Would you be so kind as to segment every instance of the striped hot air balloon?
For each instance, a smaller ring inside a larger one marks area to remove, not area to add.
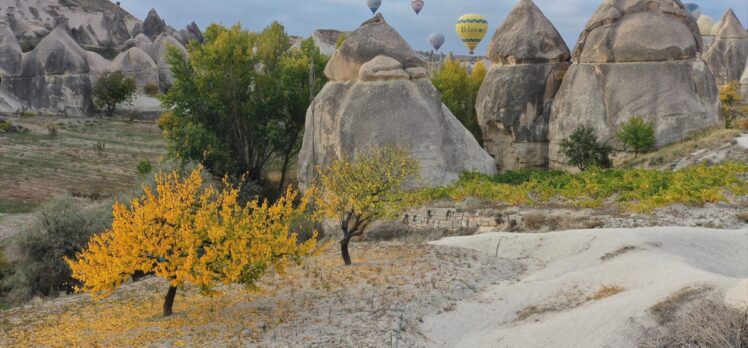
[[[456,25],[456,30],[458,35],[462,41],[470,50],[470,54],[474,54],[474,50],[480,43],[487,33],[488,29],[488,23],[485,17],[477,14],[466,14],[459,18]]]
[[[424,1],[422,0],[411,0],[411,6],[415,13],[418,15],[424,7]]]
[[[374,15],[374,13],[376,13],[381,6],[382,4],[382,0],[367,0],[367,5]]]

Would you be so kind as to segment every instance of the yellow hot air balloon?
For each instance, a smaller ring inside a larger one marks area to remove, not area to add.
[[[488,30],[488,23],[485,17],[477,14],[467,14],[460,17],[457,22],[456,27],[457,34],[463,42],[469,49],[471,54],[473,54],[475,49],[485,36]]]

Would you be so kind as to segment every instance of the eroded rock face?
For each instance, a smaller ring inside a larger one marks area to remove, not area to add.
[[[386,53],[393,58],[402,63],[405,68],[420,67],[425,67],[425,63],[400,35],[390,26],[386,23],[382,15],[378,15],[365,23],[357,30],[347,36],[346,40],[333,56],[324,73],[332,81],[353,81],[357,80],[361,65],[373,59],[378,55]]]
[[[187,54],[187,50],[177,39],[170,35],[165,33],[158,36],[148,52],[157,65],[159,70],[159,79],[162,89],[168,88],[174,81],[170,66],[167,61],[166,56],[169,47],[174,47],[178,49],[186,56]]]
[[[351,34],[348,32],[344,32],[336,30],[322,29],[315,31],[311,36],[316,46],[320,49],[321,53],[331,56],[334,55],[337,48],[336,45],[340,36]]]
[[[316,168],[328,164],[332,159],[353,154],[359,149],[372,145],[398,144],[406,148],[421,164],[421,176],[426,184],[437,185],[447,184],[457,179],[462,172],[468,170],[489,173],[496,173],[492,158],[481,148],[469,131],[462,126],[441,101],[441,96],[428,79],[426,71],[414,57],[409,54],[412,50],[397,32],[387,24],[380,15],[366,22],[346,39],[344,54],[330,61],[326,70],[333,77],[314,100],[307,113],[305,134],[298,164],[298,176],[301,187],[306,188],[316,177]],[[354,75],[351,71],[353,66],[358,66]],[[364,44],[378,42],[369,46]]]
[[[722,25],[715,37],[714,42],[704,56],[704,58],[715,77],[718,85],[724,85],[734,81],[739,81],[743,72],[746,67],[746,59],[748,59],[748,33],[743,27],[733,11],[729,9],[722,20]]]
[[[66,113],[73,114],[88,113],[94,110],[90,94],[91,90],[90,71],[86,52],[71,38],[65,26],[60,26],[55,29],[36,46],[31,52],[24,56],[20,75],[10,78],[10,90],[23,104],[33,109],[49,113]]]
[[[660,147],[683,140],[691,133],[704,129],[724,125],[719,113],[718,93],[713,75],[700,56],[703,46],[697,25],[680,1],[662,0],[609,0],[600,6],[581,35],[573,55],[577,61],[568,70],[552,107],[549,131],[549,158],[553,167],[563,167],[567,159],[559,151],[561,141],[568,138],[579,126],[593,127],[601,141],[606,141],[618,148],[622,148],[615,136],[622,124],[635,116],[641,116],[655,124],[656,147]]]
[[[563,74],[569,66],[570,52],[557,30],[531,0],[521,0],[508,15],[507,19],[495,33],[488,47],[488,55],[494,64],[490,68],[479,92],[476,105],[478,120],[482,130],[485,148],[495,158],[497,167],[502,170],[510,170],[522,168],[544,168],[548,166],[548,128],[551,104],[561,83]]]
[[[121,71],[126,75],[135,79],[137,85],[139,86],[152,85],[159,86],[159,70],[157,65],[149,55],[144,51],[137,47],[133,47],[128,50],[119,54],[114,60],[112,65],[115,70]]]
[[[748,104],[748,58],[746,58],[745,66],[746,64],[746,66],[740,80],[741,88],[742,101],[744,104]]]
[[[0,22],[0,75],[5,76],[16,76],[20,71],[22,60],[22,51],[20,46],[11,29],[6,25]]]
[[[164,20],[162,20],[158,14],[155,9],[151,9],[143,23],[142,28],[143,33],[151,39],[155,41],[157,37],[161,34],[166,32],[166,28],[167,26]]]

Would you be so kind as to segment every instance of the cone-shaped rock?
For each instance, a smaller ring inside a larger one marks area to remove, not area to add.
[[[136,82],[138,86],[144,86],[150,84],[159,86],[159,69],[157,65],[149,55],[141,49],[137,47],[133,47],[119,54],[113,61],[113,67],[117,70],[121,71],[126,75],[132,77]]]
[[[392,57],[402,63],[405,68],[420,67],[425,67],[425,63],[400,35],[397,31],[387,24],[381,14],[377,14],[374,18],[363,23],[359,29],[347,36],[345,41],[333,56],[330,62],[326,67],[325,74],[332,81],[353,81],[357,79],[360,66],[378,56],[384,54]]]
[[[5,76],[17,76],[20,71],[22,60],[22,50],[12,30],[8,26],[3,23],[0,23],[0,75]]]
[[[155,9],[151,9],[148,14],[142,26],[142,32],[152,40],[154,40],[161,34],[166,32],[166,24],[164,20],[162,20]]]
[[[531,0],[521,0],[513,9],[496,32],[488,46],[488,55],[494,64],[488,72],[479,92],[476,105],[478,121],[482,129],[485,147],[495,159],[498,167],[502,170],[509,170],[521,168],[543,168],[548,166],[548,127],[551,103],[561,83],[562,75],[569,65],[570,52],[557,30]]]
[[[12,93],[27,106],[44,113],[69,113],[74,114],[87,113],[93,111],[93,104],[91,98],[91,84],[89,75],[90,71],[86,53],[72,38],[68,33],[66,26],[58,26],[30,52],[23,59],[20,76],[13,78],[11,82]]]
[[[736,16],[732,9],[729,9],[722,20],[722,25],[715,37],[714,42],[704,56],[704,58],[715,77],[718,85],[723,85],[734,81],[738,81],[746,67],[746,60],[748,57],[748,33],[744,28]]]
[[[159,68],[159,78],[162,89],[167,89],[173,82],[173,76],[171,72],[171,67],[168,63],[166,58],[168,50],[168,47],[174,47],[181,51],[186,57],[187,53],[186,48],[175,38],[169,34],[163,33],[153,42],[149,51],[148,52]]]
[[[707,128],[722,126],[723,122],[718,111],[719,106],[718,93],[713,75],[700,56],[703,44],[695,21],[679,1],[663,0],[607,0],[597,10],[581,35],[574,53],[576,61],[566,74],[552,107],[549,135],[549,155],[552,166],[563,166],[567,159],[559,151],[560,143],[567,138],[580,126],[592,127],[601,141],[609,141],[615,148],[623,148],[614,136],[625,122],[635,116],[640,116],[655,124],[656,147],[681,141],[694,132]]]
[[[428,78],[426,70],[413,51],[394,29],[387,24],[380,15],[364,24],[349,36],[344,44],[327,66],[331,80],[315,98],[307,113],[303,145],[299,156],[298,177],[302,188],[306,188],[316,177],[316,168],[327,165],[332,159],[352,155],[359,149],[373,145],[399,144],[405,148],[420,162],[422,179],[428,184],[447,184],[457,179],[461,173],[468,170],[489,173],[496,173],[493,160],[442,103],[440,95]]]

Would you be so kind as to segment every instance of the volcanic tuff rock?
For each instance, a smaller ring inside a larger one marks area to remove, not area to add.
[[[6,24],[0,23],[0,76],[12,76],[17,75],[20,71],[22,60],[22,53],[21,48],[12,31]]]
[[[441,185],[455,181],[463,171],[472,170],[491,174],[496,172],[493,160],[442,103],[440,95],[429,80],[422,62],[398,33],[380,15],[364,24],[350,35],[328,64],[326,71],[330,81],[316,97],[307,112],[305,132],[302,149],[299,156],[298,175],[301,187],[305,188],[315,180],[317,167],[326,165],[334,158],[353,155],[357,150],[372,145],[398,144],[405,147],[420,163],[422,177],[425,183]]]
[[[166,57],[169,47],[175,47],[186,56],[187,52],[186,48],[175,38],[169,34],[163,33],[156,39],[148,52],[155,62],[159,70],[159,75],[160,85],[162,89],[168,88],[173,82],[173,76],[171,71],[171,67],[168,63]]]
[[[742,75],[740,80],[741,88],[742,101],[744,104],[748,104],[748,59],[747,57],[745,64],[745,68]]]
[[[143,23],[142,28],[143,33],[151,39],[155,41],[156,38],[161,34],[166,32],[166,22],[162,19],[160,17],[155,9],[151,9]]]
[[[91,87],[87,54],[69,35],[66,27],[60,25],[41,41],[31,52],[24,56],[20,76],[9,77],[9,90],[24,104],[35,110],[51,113],[71,113],[89,112],[93,110],[93,105],[90,94]]]
[[[715,77],[719,85],[723,85],[733,81],[739,81],[742,74],[746,67],[746,60],[748,57],[748,33],[744,28],[731,8],[724,16],[720,30],[716,34],[714,42],[704,56],[704,58]]]
[[[476,105],[478,121],[482,129],[485,147],[495,159],[498,167],[503,170],[523,168],[543,168],[548,166],[548,139],[547,135],[551,103],[561,83],[562,75],[569,66],[570,52],[557,30],[531,0],[520,0],[507,17],[506,21],[497,30],[488,46],[488,56],[494,64],[489,70],[479,92]]]
[[[329,56],[332,56],[335,52],[337,48],[336,46],[339,39],[341,35],[349,35],[351,32],[344,32],[336,30],[321,29],[319,30],[315,30],[311,36],[315,44],[320,50],[320,52]]]
[[[665,0],[607,0],[598,9],[581,35],[573,55],[575,62],[566,74],[552,107],[549,134],[549,155],[552,167],[562,166],[566,159],[559,151],[561,141],[567,138],[580,126],[592,127],[600,139],[620,148],[615,136],[621,125],[634,116],[641,116],[655,124],[656,147],[681,141],[694,131],[723,125],[719,110],[718,93],[713,75],[700,56],[703,45],[697,24],[679,1]]]
[[[410,47],[391,26],[387,25],[382,15],[378,14],[373,18],[364,22],[360,28],[347,36],[345,41],[333,56],[325,70],[325,74],[331,81],[356,81],[361,65],[371,60],[386,51],[388,55],[402,63],[405,68],[418,67],[425,67],[425,62],[418,56],[417,52]],[[392,41],[388,39],[395,37],[399,39]]]
[[[159,69],[157,65],[149,55],[141,49],[137,47],[133,47],[128,50],[119,54],[114,60],[112,64],[115,70],[122,71],[124,74],[133,78],[138,86],[153,85],[158,86],[160,81],[159,74]]]

